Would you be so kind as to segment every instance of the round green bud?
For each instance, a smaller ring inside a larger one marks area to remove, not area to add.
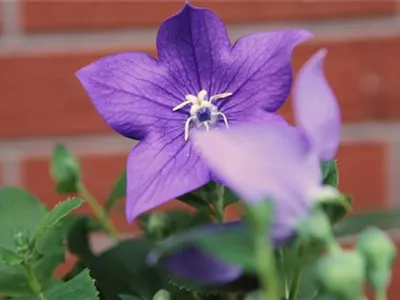
[[[316,209],[310,217],[310,218],[299,223],[298,227],[298,231],[301,237],[308,240],[312,240],[325,243],[329,243],[333,240],[331,223],[325,213],[318,209]]]
[[[368,268],[385,268],[390,267],[393,263],[396,256],[396,247],[390,238],[386,233],[379,229],[374,227],[371,227],[366,229],[358,236],[357,241],[357,249],[364,257],[367,263]]]
[[[352,251],[346,251],[344,252],[337,252],[329,254],[319,259],[316,271],[318,280],[325,290],[338,296],[345,299],[355,299],[363,297],[363,292],[365,276],[365,263],[363,258],[359,253]]]
[[[158,212],[156,212],[151,214],[150,213],[148,221],[146,225],[146,230],[148,234],[152,236],[163,237],[165,232],[167,229],[169,222],[169,218],[167,217],[169,216],[164,213]]]
[[[368,279],[372,285],[377,290],[385,290],[389,284],[391,279],[391,268],[395,258],[397,250],[395,245],[387,234],[378,228],[371,227],[363,231],[357,239],[357,249],[363,256],[366,262]]]
[[[153,296],[153,300],[170,300],[171,298],[170,293],[168,291],[164,290],[160,290]]]
[[[30,242],[29,241],[29,237],[26,233],[22,232],[18,232],[14,237],[14,244],[16,248],[18,254],[23,255],[27,254],[29,251],[29,246]]]

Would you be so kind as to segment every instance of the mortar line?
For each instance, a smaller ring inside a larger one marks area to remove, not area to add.
[[[21,184],[21,164],[19,159],[2,159],[0,164],[2,176],[1,184],[3,185],[20,186]]]
[[[92,153],[96,154],[119,153],[127,153],[133,148],[136,143],[135,141],[110,133],[112,134],[92,135],[88,134],[76,136],[53,137],[21,138],[9,140],[0,140],[0,157],[3,159],[15,159],[27,156],[46,156],[51,154],[52,149],[58,142],[66,145],[76,153],[81,154]],[[348,124],[343,126],[341,142],[348,144],[368,142],[400,143],[400,122],[388,123],[382,123],[367,122],[356,124]]]
[[[387,148],[387,162],[386,170],[387,168],[388,202],[388,207],[399,207],[400,201],[400,143],[396,142],[391,142]]]
[[[105,30],[94,32],[87,31],[83,32],[68,32],[40,33],[25,35],[20,35],[20,24],[17,24],[16,34],[19,34],[16,38],[0,40],[0,49],[2,53],[27,52],[36,52],[47,51],[49,52],[60,51],[64,52],[76,49],[94,49],[108,45],[107,48],[131,45],[134,47],[144,48],[155,48],[156,27],[148,28],[134,28],[111,30]],[[338,19],[325,21],[325,20],[291,22],[270,22],[246,24],[236,24],[227,26],[231,37],[235,39],[243,35],[254,32],[274,30],[286,28],[303,28],[311,30],[320,39],[330,39],[334,38],[347,39],[369,37],[379,37],[387,35],[400,35],[400,15],[387,16],[342,20]]]
[[[0,14],[3,20],[3,29],[2,38],[5,40],[13,40],[21,35],[21,27],[20,20],[21,22],[20,9],[20,5],[19,0],[3,1],[0,0],[0,2],[2,5],[2,9]]]

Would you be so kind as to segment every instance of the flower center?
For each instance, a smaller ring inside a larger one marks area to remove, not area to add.
[[[212,115],[211,110],[208,108],[201,108],[197,111],[196,116],[197,118],[200,123],[204,122],[208,122],[211,121]]]
[[[201,90],[197,96],[189,94],[185,96],[186,101],[183,102],[176,106],[171,110],[176,111],[181,109],[187,105],[191,105],[190,111],[190,115],[185,123],[184,132],[184,137],[186,142],[189,137],[189,128],[192,122],[199,127],[204,126],[208,132],[210,126],[216,122],[220,118],[222,118],[226,127],[229,128],[228,122],[226,117],[223,113],[218,111],[218,109],[212,102],[216,100],[221,99],[228,97],[232,95],[232,93],[227,93],[217,94],[208,99],[206,90]]]

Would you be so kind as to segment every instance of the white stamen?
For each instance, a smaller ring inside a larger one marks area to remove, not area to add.
[[[209,102],[212,103],[212,101],[219,99],[225,98],[230,96],[234,93],[230,93],[229,92],[225,93],[219,94],[212,96],[209,100]]]
[[[174,111],[175,111],[180,109],[187,105],[192,103],[192,101],[188,100],[186,101],[185,101],[176,106],[171,110]]]
[[[224,113],[220,112],[219,112],[216,114],[222,116],[223,119],[226,127],[229,128],[229,126],[226,115]]]
[[[184,137],[185,141],[187,141],[189,137],[189,126],[192,120],[193,120],[198,117],[195,116],[192,116],[188,118],[185,123],[184,132]]]
[[[194,95],[189,94],[187,95],[186,95],[185,99],[190,102],[195,103],[198,99],[198,97]]]
[[[230,96],[233,94],[228,92],[214,95],[208,100],[207,97],[208,92],[205,90],[201,90],[196,96],[189,94],[185,96],[186,101],[179,104],[172,108],[172,111],[176,111],[184,107],[189,104],[192,104],[189,112],[190,116],[185,122],[184,131],[184,138],[186,142],[189,137],[189,131],[190,125],[192,121],[196,121],[196,126],[204,125],[206,131],[210,131],[210,125],[214,124],[218,118],[216,116],[222,116],[223,120],[226,127],[229,128],[228,120],[225,114],[221,112],[219,112],[217,107],[213,104],[211,102],[215,100],[225,98]],[[197,114],[200,109],[208,109],[208,113],[211,115],[209,120],[199,121]]]
[[[201,90],[198,94],[197,98],[198,98],[199,101],[204,101],[206,96],[207,96],[208,92],[205,90]]]

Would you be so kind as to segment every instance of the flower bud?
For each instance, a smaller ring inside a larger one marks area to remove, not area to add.
[[[379,229],[371,227],[363,231],[357,239],[357,249],[363,256],[366,262],[367,268],[367,275],[368,279],[374,287],[376,289],[381,290],[385,290],[390,281],[391,277],[391,267],[396,256],[396,247],[388,235]]]
[[[164,237],[166,231],[168,226],[169,221],[168,219],[168,215],[159,212],[155,212],[155,213],[150,214],[146,225],[146,231],[150,236],[159,237]]]
[[[396,255],[396,248],[394,244],[388,235],[379,229],[371,227],[363,231],[359,236],[357,240],[357,248],[359,252],[363,255],[368,265],[372,268],[390,267],[393,263],[394,259]]]
[[[299,224],[298,231],[301,237],[305,239],[312,240],[326,244],[329,244],[333,240],[331,224],[328,218],[325,213],[320,210],[315,210],[308,220],[303,221]]]
[[[153,296],[153,300],[170,300],[171,298],[170,293],[168,291],[164,290],[160,290]]]
[[[338,296],[342,299],[362,299],[363,295],[364,282],[365,278],[365,263],[362,256],[358,252],[350,251],[338,252],[326,255],[317,262],[317,268],[316,270],[319,282],[325,289],[325,290]]]
[[[14,237],[14,244],[16,248],[17,252],[20,256],[22,256],[26,255],[29,251],[29,239],[28,235],[22,232],[18,232]]]

